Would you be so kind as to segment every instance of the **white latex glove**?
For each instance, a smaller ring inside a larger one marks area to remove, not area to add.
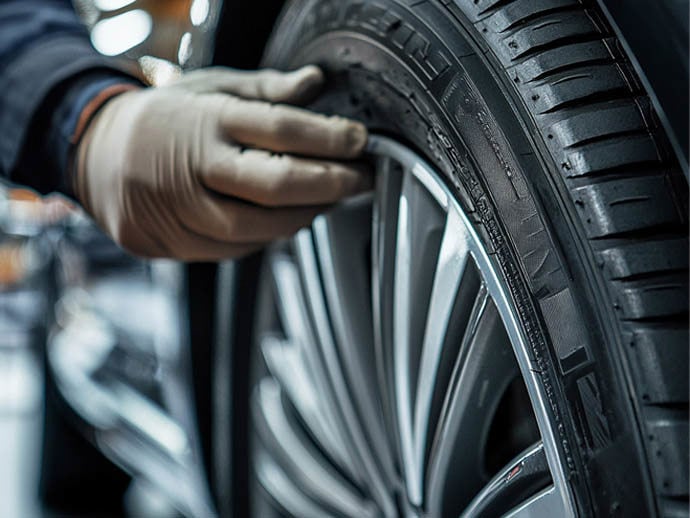
[[[328,117],[278,103],[299,103],[315,95],[324,79],[321,71],[312,65],[289,73],[266,70],[251,72],[214,68],[192,72],[169,86],[125,92],[106,103],[90,123],[78,146],[74,178],[75,194],[84,207],[119,244],[134,254],[149,257],[173,257],[185,260],[212,260],[238,256],[253,251],[271,240],[289,235],[309,224],[315,216],[337,200],[370,188],[371,176],[363,166],[337,160],[357,159],[366,144],[367,132],[362,124],[339,117]]]

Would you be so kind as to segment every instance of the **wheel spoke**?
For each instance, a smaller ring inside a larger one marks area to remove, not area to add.
[[[303,291],[299,281],[299,274],[296,266],[288,256],[276,253],[271,258],[270,266],[275,287],[278,312],[287,336],[287,342],[300,352],[293,352],[290,358],[303,361],[305,374],[311,374],[304,380],[311,380],[320,397],[319,409],[317,413],[320,417],[317,422],[310,418],[309,403],[303,399],[308,396],[306,389],[289,391],[289,395],[295,398],[295,405],[299,411],[305,411],[304,419],[309,424],[313,424],[317,427],[313,434],[327,442],[322,445],[354,480],[358,480],[359,470],[352,463],[353,445],[347,441],[343,431],[343,424],[334,411],[336,399],[324,375],[325,371],[311,324]],[[275,357],[277,352],[264,350],[264,356],[275,361],[268,364],[276,376],[280,375],[291,380],[289,386],[294,386],[295,373],[286,372],[285,362]],[[271,345],[271,336],[262,338],[261,345]],[[263,343],[268,338],[268,344]]]
[[[357,494],[347,481],[333,470],[328,468],[328,464],[316,449],[312,447],[307,437],[300,433],[298,424],[293,422],[288,414],[282,401],[281,389],[274,379],[266,378],[259,383],[255,393],[254,422],[264,444],[269,445],[274,454],[279,455],[283,465],[288,467],[291,473],[299,482],[301,487],[317,500],[340,513],[350,516],[372,516],[371,506]]]
[[[403,194],[400,199],[399,205],[397,239],[395,263],[394,288],[394,313],[393,317],[394,327],[394,376],[395,396],[402,460],[406,485],[409,493],[409,498],[417,505],[421,498],[421,489],[415,475],[416,471],[415,467],[412,432],[411,409],[412,399],[409,376],[410,366],[410,341],[408,324],[410,316],[410,296],[409,292],[411,281],[410,263],[412,246],[409,225],[410,214],[407,195]],[[409,176],[405,176],[403,186],[404,190],[410,181]]]
[[[395,396],[393,374],[393,289],[396,235],[399,200],[402,184],[403,172],[401,167],[391,159],[385,157],[380,159],[377,165],[376,187],[372,218],[372,303],[374,344],[379,385],[388,430],[395,430],[397,418],[394,406]],[[393,433],[389,433],[389,443],[395,451],[395,458],[399,458],[399,438]]]
[[[292,516],[296,516],[308,518],[320,518],[328,515],[329,511],[315,502],[303,493],[273,459],[269,453],[259,448],[255,455],[255,469],[259,481],[266,491],[276,502],[280,506]]]
[[[428,470],[428,507],[432,515],[457,515],[484,484],[483,446],[489,427],[490,421],[506,388],[517,374],[517,369],[501,319],[493,302],[482,288],[477,298],[454,368],[451,384],[432,446]]]
[[[419,476],[422,476],[427,437],[429,431],[432,400],[436,380],[439,379],[438,369],[451,315],[469,258],[469,252],[467,244],[467,237],[454,212],[450,212],[447,218],[434,278],[424,336],[418,379],[414,420],[414,440],[416,465],[419,469]]]
[[[395,516],[395,507],[379,468],[375,464],[371,446],[367,442],[360,422],[358,418],[342,371],[328,312],[322,289],[316,254],[310,231],[306,230],[299,232],[295,241],[300,268],[302,272],[315,327],[329,380],[334,390],[336,405],[340,412],[342,425],[354,449],[353,459],[361,468],[360,472],[366,473],[368,485],[385,516]]]
[[[330,414],[320,398],[316,396],[319,392],[310,371],[306,368],[304,359],[297,347],[270,335],[262,339],[261,348],[268,369],[282,387],[300,415],[321,446],[333,459],[340,466],[352,477],[354,472],[347,452],[344,448],[342,435],[329,418]]]
[[[299,273],[294,263],[287,255],[276,253],[271,258],[270,266],[273,280],[275,285],[276,301],[281,323],[290,342],[301,344],[311,344],[316,342],[310,327],[305,298],[299,283]]]
[[[505,515],[506,518],[549,518],[557,516],[569,516],[568,512],[561,495],[555,487],[551,486],[536,495],[512,511]]]
[[[378,464],[389,486],[396,485],[397,479],[382,416],[382,405],[377,384],[370,293],[370,282],[367,265],[368,259],[368,237],[362,235],[361,229],[366,228],[371,220],[371,199],[361,197],[345,204],[315,221],[313,227],[314,240],[321,270],[325,294],[340,360],[357,413]]]
[[[500,472],[485,487],[473,500],[463,513],[462,517],[501,516],[521,502],[526,501],[525,494],[530,497],[550,484],[551,480],[550,472],[542,443],[539,442],[513,460]]]
[[[420,505],[422,497],[422,470],[416,461],[412,419],[418,372],[416,367],[421,356],[421,346],[432,287],[434,270],[437,260],[444,223],[444,214],[435,201],[408,170],[404,176],[398,211],[394,285],[393,333],[394,339],[394,377],[397,415],[404,475],[410,501],[415,505]],[[413,252],[424,249],[424,254]]]

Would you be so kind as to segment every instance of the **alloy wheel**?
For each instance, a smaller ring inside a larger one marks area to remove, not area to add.
[[[256,330],[263,364],[256,381],[252,403],[253,424],[256,431],[254,467],[258,481],[273,503],[294,516],[344,515],[349,516],[494,516],[545,517],[574,515],[574,506],[537,369],[520,324],[519,311],[511,298],[489,248],[441,175],[410,149],[388,138],[372,137],[369,150],[377,162],[376,190],[315,219],[313,226],[267,254],[267,272],[270,283]]]

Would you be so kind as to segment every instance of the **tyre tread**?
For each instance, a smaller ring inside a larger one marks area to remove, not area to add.
[[[628,359],[646,436],[646,449],[660,513],[668,516],[687,515],[688,481],[688,457],[688,271],[687,185],[676,165],[652,108],[619,43],[591,0],[477,0],[457,3],[505,69],[535,121],[568,188],[605,281],[624,336],[628,336]]]
[[[569,72],[569,71],[587,66],[606,65],[611,65],[617,57],[605,40],[596,39],[583,42],[575,42],[564,45],[558,48],[544,51],[510,67],[515,71],[523,84],[538,81],[548,81],[552,75]]]

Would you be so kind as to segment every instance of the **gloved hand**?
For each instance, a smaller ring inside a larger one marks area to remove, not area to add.
[[[125,92],[106,103],[90,123],[79,144],[75,155],[74,188],[76,197],[97,222],[124,248],[135,254],[148,257],[173,257],[185,260],[212,260],[238,256],[254,250],[271,240],[288,235],[309,224],[315,216],[337,200],[370,188],[371,176],[363,165],[334,161],[357,159],[366,144],[367,132],[362,124],[339,117],[326,117],[281,103],[300,103],[315,95],[324,79],[321,71],[312,65],[287,74],[270,70],[247,72],[216,68],[191,72],[169,86]]]

